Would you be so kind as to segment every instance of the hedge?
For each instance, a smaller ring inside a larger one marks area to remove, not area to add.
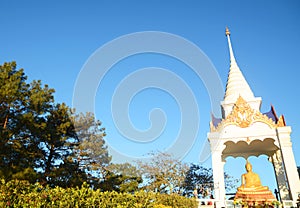
[[[0,187],[0,207],[38,207],[45,208],[49,207],[83,208],[81,207],[93,208],[97,207],[104,208],[190,208],[197,207],[197,203],[195,199],[191,199],[175,194],[161,194],[150,192],[140,191],[132,194],[128,193],[108,192],[102,192],[99,190],[92,190],[87,184],[83,184],[81,187],[71,188],[65,188],[57,187],[53,188],[41,186],[39,183],[31,184],[27,181],[22,181],[16,180],[5,182],[5,180],[1,180]]]

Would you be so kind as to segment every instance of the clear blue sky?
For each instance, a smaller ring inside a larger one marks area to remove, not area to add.
[[[296,163],[300,166],[300,134],[299,109],[300,39],[300,4],[298,0],[290,1],[240,1],[236,0],[220,1],[176,1],[161,1],[157,0],[147,1],[16,1],[1,0],[0,24],[1,28],[0,43],[0,62],[16,60],[19,67],[24,68],[30,80],[38,78],[55,89],[57,102],[64,102],[72,107],[73,92],[77,77],[90,56],[99,48],[110,41],[127,34],[146,31],[160,31],[180,36],[198,46],[208,57],[215,67],[224,88],[226,82],[229,65],[228,47],[224,32],[227,25],[230,29],[232,41],[237,61],[255,95],[263,98],[262,112],[268,111],[272,103],[278,114],[284,114],[287,124],[292,126],[292,140]],[[128,107],[132,124],[137,128],[145,131],[151,127],[148,117],[149,112],[154,108],[163,109],[166,119],[165,129],[159,137],[149,142],[137,142],[123,137],[117,129],[112,118],[111,102],[114,91],[123,79],[141,68],[154,67],[167,69],[186,82],[193,92],[197,102],[200,122],[196,141],[188,152],[184,160],[188,162],[198,162],[200,152],[208,130],[211,110],[209,94],[200,78],[187,66],[174,58],[159,54],[146,53],[128,57],[114,65],[99,85],[95,100],[95,111],[97,118],[102,121],[108,135],[106,139],[109,145],[118,151],[131,157],[141,157],[153,150],[164,150],[174,144],[181,124],[180,110],[178,104],[172,96],[161,89],[146,89],[135,95]],[[274,188],[274,178],[270,177],[272,169],[264,157],[250,159],[255,163],[259,161],[263,166],[259,165],[253,170],[262,175],[263,184]],[[243,171],[243,160],[230,158],[224,167],[228,173],[238,178]],[[145,77],[138,80],[142,83],[154,77]],[[210,166],[209,158],[204,165]],[[115,157],[119,163],[122,159]],[[265,171],[265,165],[269,170]]]

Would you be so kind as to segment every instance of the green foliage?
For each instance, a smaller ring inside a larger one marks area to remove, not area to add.
[[[64,104],[55,103],[53,94],[54,90],[42,84],[40,80],[28,83],[23,69],[17,70],[15,61],[10,63],[5,63],[0,66],[0,176],[8,180],[13,179],[26,179],[33,183],[37,181],[41,181],[45,184],[51,184],[55,186],[55,182],[60,178],[56,173],[61,173],[64,166],[69,168],[74,162],[69,159],[77,142],[73,124],[70,118],[71,112],[70,108]],[[70,185],[69,181],[65,181],[65,186]]]
[[[282,204],[280,202],[276,200],[272,201],[266,201],[258,202],[248,201],[241,199],[235,199],[233,203],[235,206],[238,205],[238,207],[242,207],[249,208],[247,207],[262,208],[269,208],[278,207]]]
[[[190,199],[174,194],[171,195],[140,191],[133,194],[125,193],[118,193],[114,191],[110,192],[103,192],[89,188],[85,182],[81,187],[69,188],[63,188],[59,187],[51,188],[48,186],[44,187],[37,183],[35,184],[31,184],[26,181],[21,181],[15,180],[7,182],[1,179],[0,190],[0,207],[75,207],[90,207],[113,208],[171,208],[169,207],[178,208],[190,208],[197,207],[197,203],[194,199]]]
[[[111,159],[109,155],[103,139],[105,135],[104,129],[100,127],[101,123],[97,120],[95,123],[93,114],[79,115],[74,115],[69,107],[63,103],[55,103],[54,98],[54,90],[42,84],[40,80],[28,83],[23,69],[17,69],[15,62],[0,64],[0,177],[9,180],[14,179],[27,180],[34,184],[37,180],[44,185],[67,187],[80,185],[87,180],[91,183],[100,181],[103,177],[103,168],[109,164]]]
[[[0,176],[9,179],[19,177],[23,179],[26,178],[31,181],[31,177],[36,178],[37,174],[33,177],[32,173],[23,175],[23,172],[29,172],[28,166],[32,171],[35,167],[37,162],[41,156],[41,152],[38,147],[39,141],[39,135],[41,135],[45,125],[45,119],[43,115],[48,114],[53,104],[53,96],[54,90],[49,88],[47,85],[42,86],[41,81],[34,81],[30,84],[26,83],[27,78],[24,73],[23,69],[16,70],[16,62],[0,64],[0,168]]]
[[[74,149],[78,144],[77,136],[70,116],[71,112],[70,108],[64,104],[56,104],[49,110],[49,114],[45,115],[45,127],[39,137],[39,151],[41,152],[41,156],[37,162],[38,166],[36,167],[43,170],[41,180],[43,183],[52,185],[53,186],[60,185],[65,186],[71,186],[70,180],[62,180],[66,174],[60,175],[60,174],[70,170],[70,166],[75,172],[76,163],[70,158],[73,154]],[[57,184],[57,181],[63,181],[64,183]],[[77,167],[78,170],[78,164]]]
[[[92,113],[87,113],[85,114],[81,113],[72,117],[73,123],[74,123],[78,141],[78,145],[75,149],[73,157],[73,160],[77,162],[81,171],[86,173],[87,177],[88,183],[93,185],[96,189],[99,184],[99,181],[103,180],[108,171],[106,167],[110,164],[111,158],[108,153],[107,146],[105,145],[104,136],[106,135],[105,128],[101,127],[101,122],[96,120]]]
[[[115,189],[111,189],[116,191],[132,193],[138,190],[139,190],[139,185],[143,182],[140,171],[133,165],[129,163],[125,163],[121,164],[111,164],[106,168],[109,172],[109,174],[105,177],[110,177],[116,181],[113,185]],[[103,189],[103,186],[99,187]]]

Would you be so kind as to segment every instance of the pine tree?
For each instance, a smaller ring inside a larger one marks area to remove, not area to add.
[[[94,115],[90,113],[74,115],[69,107],[63,103],[56,103],[54,99],[54,89],[50,88],[39,80],[28,83],[23,69],[16,70],[16,62],[0,64],[0,178],[4,178],[5,180],[20,179],[28,180],[33,183],[38,181],[45,185],[69,187],[80,185],[87,180],[92,184],[98,184],[104,177],[105,169],[109,164],[111,160],[104,139],[105,133],[100,121],[95,121]]]
[[[34,171],[35,163],[39,153],[37,145],[39,142],[36,136],[40,129],[43,119],[43,115],[47,112],[47,108],[52,105],[54,89],[49,89],[47,85],[42,86],[40,81],[34,81],[30,84],[26,83],[27,78],[24,73],[23,69],[17,70],[15,61],[10,63],[5,63],[0,66],[0,176],[9,180],[15,178],[34,180],[38,177]]]
[[[106,135],[105,128],[101,127],[102,123],[98,120],[97,121],[92,113],[88,113],[84,114],[82,113],[73,117],[73,122],[75,126],[76,133],[78,137],[79,144],[76,148],[74,160],[78,162],[80,170],[86,173],[88,181],[94,188],[97,188],[99,184],[104,180],[107,173],[107,167],[111,161],[111,156],[109,156],[106,144],[104,138]]]

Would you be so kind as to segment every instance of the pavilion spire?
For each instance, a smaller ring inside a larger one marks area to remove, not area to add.
[[[230,57],[230,62],[236,62],[233,51],[230,38],[230,32],[227,26],[226,29],[225,33],[227,37],[229,49]]]
[[[230,56],[230,67],[228,76],[227,81],[225,94],[224,98],[224,102],[227,103],[235,103],[237,100],[239,96],[241,96],[247,101],[249,101],[255,99],[252,91],[242,73],[235,59],[231,43],[230,34],[228,27],[226,27],[226,32],[225,32],[227,37]]]

